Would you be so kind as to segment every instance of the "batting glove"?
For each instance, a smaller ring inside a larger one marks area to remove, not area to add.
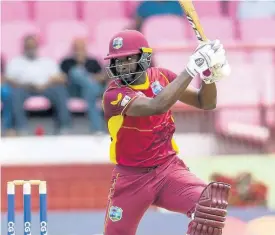
[[[200,74],[200,78],[207,84],[209,84],[217,82],[223,79],[224,78],[229,77],[231,72],[231,68],[228,62],[229,61],[225,61],[225,63],[220,65],[217,65],[211,68],[207,71],[204,71],[204,72]]]
[[[217,56],[219,59],[223,58],[226,60],[222,61],[222,60],[216,64],[208,70],[203,72],[200,74],[200,78],[207,84],[209,84],[220,81],[222,79],[229,76],[231,72],[231,68],[225,56],[225,51],[222,44],[220,44],[219,40],[216,40],[215,39],[213,48],[218,56]]]
[[[199,74],[203,74],[203,72],[209,70],[215,66],[221,65],[225,63],[226,59],[225,54],[225,49],[224,51],[223,46],[218,39],[213,41],[209,41],[199,45],[193,54],[190,58],[188,63],[186,67],[186,70],[192,78]]]

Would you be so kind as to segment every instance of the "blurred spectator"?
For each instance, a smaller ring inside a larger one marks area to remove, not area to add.
[[[229,199],[229,201],[230,205],[235,206],[266,206],[267,202],[267,187],[263,183],[255,181],[250,173],[243,173],[238,175],[234,178],[229,177],[219,174],[213,174],[211,178],[211,180],[216,181],[225,182],[231,185],[232,186],[231,193]]]
[[[252,1],[240,1],[238,7],[237,11],[237,15],[239,19],[249,19],[260,18],[275,17],[275,2],[273,1],[266,1],[258,0],[254,0]]]
[[[99,133],[103,130],[104,125],[101,110],[99,110],[96,104],[98,98],[103,94],[104,88],[105,78],[102,72],[102,68],[97,60],[89,56],[88,55],[85,41],[81,39],[74,40],[72,47],[72,55],[62,61],[60,66],[62,71],[66,74],[69,82],[69,89],[73,96],[79,96],[84,99],[87,103],[88,107],[88,115],[90,122],[90,131],[93,131]],[[78,90],[80,94],[76,94]]]
[[[15,135],[15,130],[13,129],[12,108],[11,95],[11,91],[9,85],[6,83],[4,75],[5,69],[4,59],[1,56],[1,92],[2,112],[2,134],[6,135],[7,136],[11,136]]]
[[[137,9],[136,16],[136,24],[135,29],[140,30],[141,30],[143,22],[147,19],[153,16],[160,15],[170,15],[183,16],[183,11],[181,7],[180,6],[178,1],[142,1],[138,7]]]
[[[19,134],[28,134],[27,121],[27,117],[24,110],[24,101],[28,98],[35,95],[42,95],[48,98],[56,109],[59,126],[57,132],[62,133],[67,133],[70,121],[70,116],[67,107],[67,91],[65,85],[66,81],[64,76],[61,75],[58,64],[49,58],[43,58],[38,56],[38,43],[37,38],[33,35],[29,35],[24,38],[23,47],[23,53],[22,55],[12,59],[7,65],[7,69],[6,73],[7,81],[12,85],[12,105],[16,129]]]

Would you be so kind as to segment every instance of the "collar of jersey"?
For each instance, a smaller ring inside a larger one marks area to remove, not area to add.
[[[149,88],[150,84],[148,75],[146,72],[146,79],[144,83],[143,84],[135,85],[129,85],[132,89],[139,90],[147,90]]]

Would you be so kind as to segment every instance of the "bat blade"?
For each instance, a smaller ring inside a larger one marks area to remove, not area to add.
[[[201,23],[200,23],[198,15],[192,2],[192,0],[179,0],[179,2],[184,11],[185,14],[187,19],[191,25],[195,33],[198,40],[202,42],[202,41],[206,41],[208,40],[203,30]]]

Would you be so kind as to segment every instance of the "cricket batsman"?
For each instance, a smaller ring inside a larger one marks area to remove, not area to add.
[[[215,83],[228,74],[229,68],[223,46],[219,40],[209,41],[199,45],[189,59],[187,65],[182,65],[183,69],[182,73],[178,75],[164,68],[150,67],[152,50],[143,34],[134,30],[125,30],[114,35],[109,44],[109,53],[105,59],[110,60],[110,64],[107,68],[108,75],[113,79],[103,95],[103,103],[104,113],[111,139],[110,154],[111,161],[116,164],[113,171],[111,186],[109,193],[104,229],[104,235],[135,235],[139,223],[146,210],[152,205],[172,211],[186,214],[191,220],[188,227],[187,235],[221,235],[226,219],[228,200],[230,185],[220,182],[212,182],[208,184],[195,176],[178,156],[178,148],[173,138],[175,126],[171,112],[171,108],[178,100],[188,105],[207,110],[215,108],[217,93]],[[189,85],[197,75],[202,81],[201,89],[197,90]]]

